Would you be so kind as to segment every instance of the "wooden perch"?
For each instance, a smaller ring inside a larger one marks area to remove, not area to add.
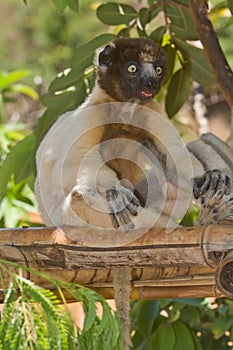
[[[164,229],[154,228],[140,236],[138,231],[127,233],[106,233],[105,246],[95,242],[97,232],[91,232],[81,228],[42,228],[0,229],[0,258],[18,263],[23,266],[36,269],[54,278],[87,286],[103,295],[106,299],[114,297],[112,285],[114,267],[125,266],[132,267],[132,288],[131,299],[175,298],[221,296],[226,295],[233,298],[233,225],[210,225],[205,227],[178,227],[168,234]],[[37,275],[25,271],[25,276],[40,286],[53,289],[54,287]],[[112,247],[109,243],[116,241],[121,237],[126,240],[128,234],[131,242],[119,246],[119,242]],[[88,233],[93,240],[93,246],[85,246],[81,243]],[[0,294],[0,301],[3,301],[3,290]],[[73,301],[72,297],[67,295],[68,301]],[[3,282],[8,283],[8,275]],[[17,273],[17,269],[10,268]],[[216,270],[218,275],[215,280]],[[132,237],[138,237],[134,241]]]

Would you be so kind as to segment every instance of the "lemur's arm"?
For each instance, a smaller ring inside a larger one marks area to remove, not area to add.
[[[207,171],[200,176],[196,176],[193,181],[193,197],[199,201],[201,209],[196,223],[199,225],[206,225],[211,223],[215,223],[233,216],[233,192],[232,188],[233,174],[233,151],[231,147],[216,137],[212,134],[204,134],[200,139],[187,145],[191,155],[196,157],[195,158],[196,163],[202,164],[203,169]]]

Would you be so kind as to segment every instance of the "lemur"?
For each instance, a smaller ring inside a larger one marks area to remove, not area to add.
[[[178,199],[177,190],[179,185],[181,201],[187,196],[191,185],[191,178],[201,177],[208,171],[217,168],[231,177],[233,170],[233,153],[229,146],[210,134],[206,134],[199,140],[186,145],[190,156],[190,164],[184,164],[185,151],[179,139],[179,135],[171,136],[167,121],[155,112],[159,110],[153,99],[160,89],[167,72],[166,56],[164,50],[150,39],[140,38],[119,38],[98,51],[96,62],[96,83],[92,92],[84,104],[75,111],[66,113],[59,118],[49,131],[40,145],[37,154],[37,176],[35,189],[40,211],[45,224],[50,225],[84,225],[88,223],[96,228],[136,228],[141,225],[146,225],[146,221],[155,213],[159,214],[156,224],[164,226],[171,216],[182,215],[173,211],[173,204]],[[146,209],[142,220],[137,221],[137,217],[142,208]],[[210,178],[220,176],[216,173],[209,172],[204,176]],[[207,190],[209,186],[203,185],[197,196],[203,195],[202,187]],[[193,168],[193,174],[189,170],[189,166]],[[194,186],[198,185],[194,180]]]
[[[208,212],[208,220],[213,222],[232,214],[232,204],[228,200],[231,193],[231,179],[233,172],[233,152],[230,147],[211,134],[202,135],[201,139],[190,143],[185,148],[178,134],[165,118],[158,113],[158,108],[153,99],[159,91],[166,76],[167,68],[165,51],[149,38],[117,38],[105,47],[98,50],[96,60],[96,82],[93,90],[85,102],[75,111],[69,112],[59,117],[40,144],[37,154],[37,176],[35,189],[40,211],[45,224],[58,226],[63,225],[83,226],[88,225],[101,231],[105,228],[120,232],[153,225],[165,226],[174,222],[187,211],[187,206],[181,203],[187,199],[189,205],[193,189],[195,199],[201,198],[202,204]],[[216,203],[222,199],[225,205],[219,212]]]

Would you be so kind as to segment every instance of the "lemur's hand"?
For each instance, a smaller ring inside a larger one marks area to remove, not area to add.
[[[207,171],[203,176],[195,178],[193,182],[193,193],[195,198],[200,200],[201,208],[197,221],[197,225],[203,225],[212,223],[216,223],[233,215],[233,196],[231,178],[219,170],[214,170],[210,171]]]
[[[121,226],[125,226],[129,229],[134,229],[134,224],[132,221],[133,217],[137,216],[137,210],[140,205],[140,203],[138,199],[131,190],[123,186],[118,185],[116,189],[110,189],[106,191],[106,198],[109,203],[110,215],[112,219],[113,225],[116,228],[120,228]]]
[[[193,192],[195,199],[199,199],[200,197],[205,198],[213,197],[214,196],[219,199],[221,199],[223,195],[227,195],[230,194],[231,190],[231,181],[230,177],[219,170],[213,170],[211,171],[207,171],[203,176],[194,178],[193,185]]]

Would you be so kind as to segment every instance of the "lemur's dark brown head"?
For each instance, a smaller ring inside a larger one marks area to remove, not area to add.
[[[158,93],[167,70],[166,57],[164,50],[150,39],[144,38],[121,38],[115,40],[104,48],[99,54],[97,68],[98,82],[100,87],[109,95],[117,101],[123,102],[126,101],[137,101],[145,103],[151,100]]]

